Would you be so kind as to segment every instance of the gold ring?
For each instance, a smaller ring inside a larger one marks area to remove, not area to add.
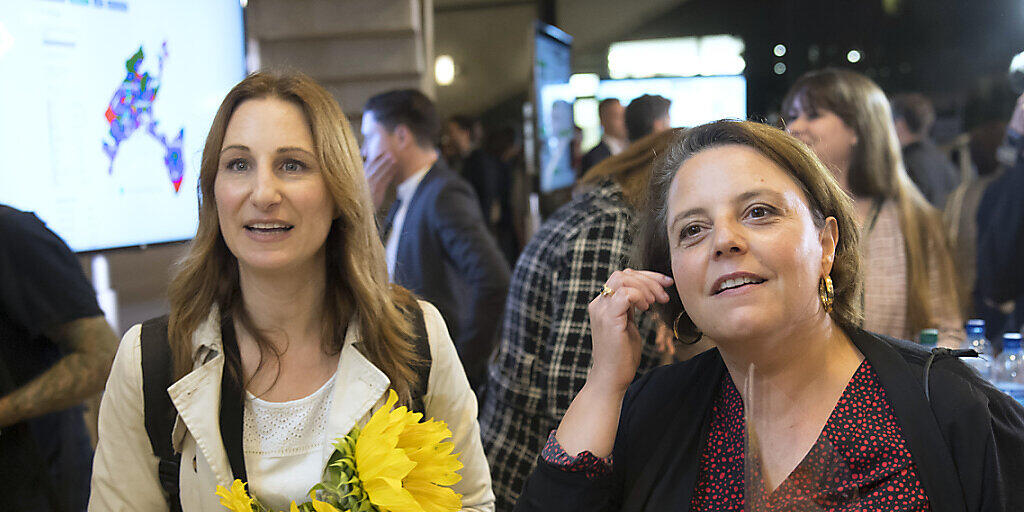
[[[603,288],[602,292],[600,293],[599,297],[603,297],[613,295],[616,291],[610,287],[606,285]]]

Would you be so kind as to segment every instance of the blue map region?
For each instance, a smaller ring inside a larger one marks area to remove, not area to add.
[[[166,40],[164,41],[158,59],[157,73],[155,77],[148,72],[139,73],[145,56],[142,46],[126,61],[126,76],[111,98],[105,116],[109,124],[109,132],[103,143],[103,148],[110,161],[108,173],[112,174],[114,162],[120,145],[141,128],[150,136],[161,144],[164,149],[164,164],[167,170],[169,179],[176,193],[180,190],[184,175],[184,161],[182,155],[184,139],[184,129],[179,129],[174,139],[170,139],[160,130],[159,123],[153,115],[153,104],[158,94],[165,59],[168,55]]]

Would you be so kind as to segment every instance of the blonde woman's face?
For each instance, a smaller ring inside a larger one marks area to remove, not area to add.
[[[214,191],[221,232],[228,247],[238,260],[241,268],[258,271],[295,269],[322,263],[325,242],[334,216],[334,205],[318,164],[310,128],[302,109],[296,104],[275,98],[260,98],[243,101],[235,110],[228,123],[220,156],[214,187]]]
[[[669,191],[667,209],[667,230],[674,279],[684,308],[699,329],[717,341],[763,337],[767,333],[783,333],[803,321],[825,314],[816,294],[819,279],[830,271],[835,249],[835,219],[828,218],[825,229],[816,228],[802,189],[784,170],[752,148],[740,145],[725,145],[701,151],[687,160],[676,173]]]

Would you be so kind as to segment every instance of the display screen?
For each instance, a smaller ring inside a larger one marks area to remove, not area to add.
[[[75,251],[88,251],[190,239],[197,226],[197,182],[202,149],[213,117],[226,92],[246,75],[242,9],[238,0],[66,0],[0,0],[0,203],[35,213]]]
[[[553,26],[538,23],[534,43],[533,81],[537,108],[537,126],[540,190],[544,193],[571,186],[575,178],[571,160],[571,144],[573,136],[573,96],[567,95],[571,68],[570,52],[571,38]]]
[[[746,93],[746,79],[740,75],[712,76],[603,80],[599,84],[596,96],[599,100],[610,98],[618,98],[623,106],[628,105],[630,101],[644,94],[659,95],[671,100],[669,112],[670,122],[673,127],[691,127],[721,119],[734,119],[745,120],[747,116]]]

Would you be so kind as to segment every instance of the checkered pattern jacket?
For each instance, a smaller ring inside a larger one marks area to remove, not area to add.
[[[485,449],[491,470],[498,511],[511,510],[551,430],[555,429],[575,395],[583,386],[590,366],[592,345],[587,308],[613,271],[624,268],[631,246],[631,208],[625,201],[620,186],[607,180],[596,188],[581,195],[554,213],[527,245],[515,266],[506,303],[501,342],[496,357],[489,366],[487,392],[481,410],[480,422]],[[646,341],[640,367],[642,373],[656,364],[655,324],[652,314],[640,318],[640,332]]]

